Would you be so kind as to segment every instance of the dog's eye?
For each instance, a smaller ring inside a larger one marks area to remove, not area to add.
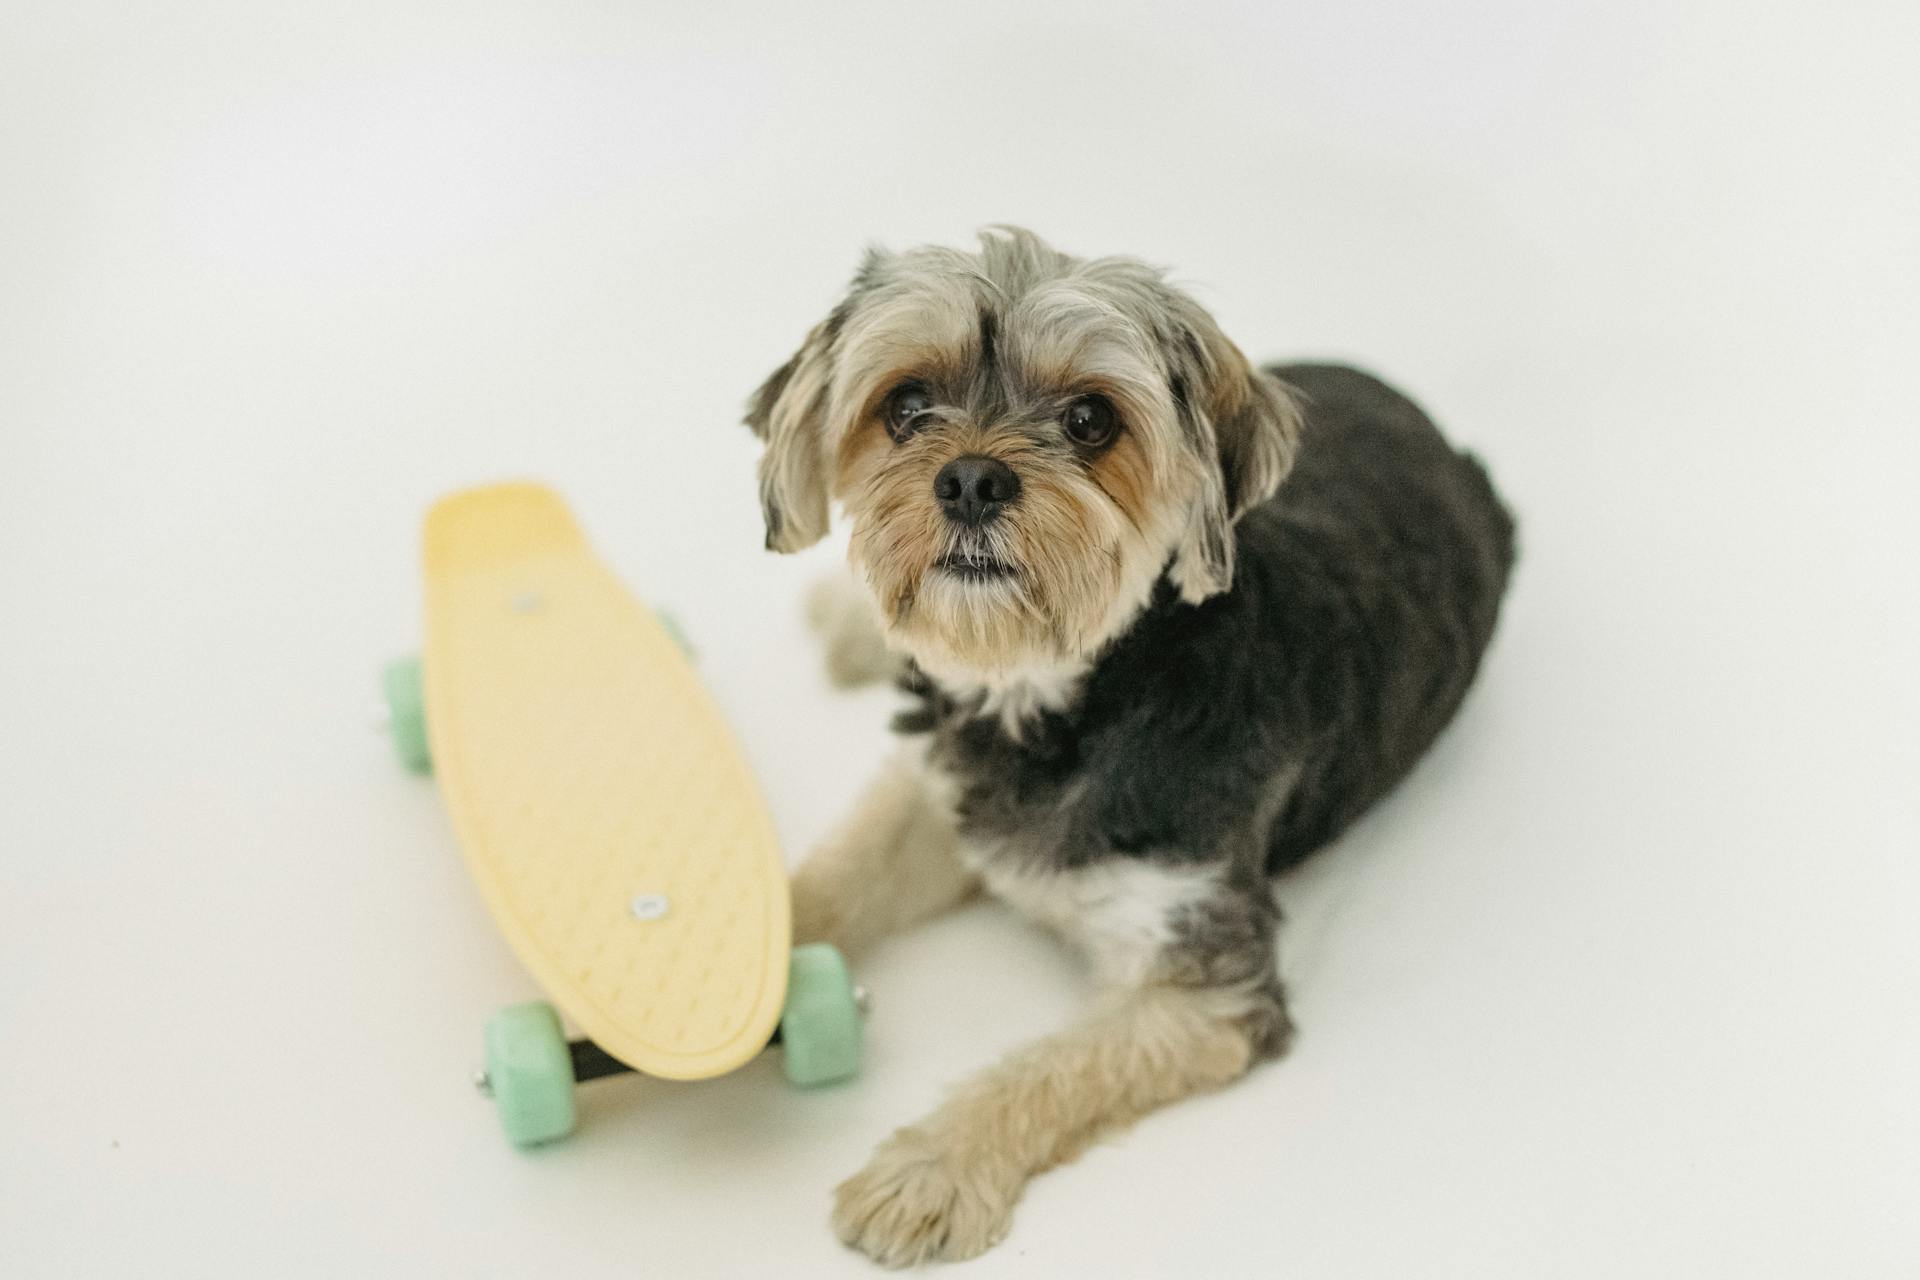
[[[907,383],[897,388],[888,395],[884,410],[885,422],[889,434],[897,441],[903,440],[925,424],[923,420],[933,407],[933,401],[925,388],[915,383]]]
[[[1118,427],[1118,419],[1111,403],[1103,396],[1094,395],[1080,398],[1069,405],[1062,417],[1062,423],[1067,435],[1076,443],[1084,447],[1093,448],[1104,444],[1111,439]]]

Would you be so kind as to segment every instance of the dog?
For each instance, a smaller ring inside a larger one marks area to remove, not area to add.
[[[1478,460],[1451,447],[1418,405],[1367,373],[1328,363],[1255,369],[1201,306],[1157,269],[1127,257],[1073,258],[1020,228],[983,231],[978,250],[869,251],[842,300],[750,398],[745,421],[764,443],[758,474],[768,548],[793,553],[823,538],[836,502],[851,522],[850,556],[865,602],[821,601],[833,668],[847,681],[894,674],[909,702],[895,723],[903,749],[793,879],[795,941],[830,941],[852,956],[985,890],[1075,941],[1088,955],[1100,994],[1084,1019],[964,1083],[925,1120],[895,1132],[835,1194],[832,1223],[843,1241],[890,1267],[976,1256],[1003,1239],[1026,1182],[1156,1108],[1228,1084],[1286,1048],[1292,1030],[1276,960],[1273,876],[1332,840],[1405,775],[1456,712],[1490,641],[1515,556],[1514,523]]]

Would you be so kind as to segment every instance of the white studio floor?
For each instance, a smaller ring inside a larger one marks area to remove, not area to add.
[[[0,1082],[0,1276],[860,1276],[824,1225],[829,1188],[961,1075],[1068,1018],[1084,991],[1073,957],[995,907],[977,907],[873,957],[869,1073],[850,1089],[793,1095],[772,1060],[704,1086],[625,1081],[591,1088],[578,1139],[529,1158],[509,1151],[466,1083],[486,1013],[532,991],[479,910],[431,787],[401,774],[365,719],[380,664],[417,639],[416,522],[439,492],[504,475],[557,484],[625,579],[684,619],[797,860],[883,754],[889,697],[828,692],[798,602],[838,553],[763,554],[741,401],[835,299],[865,240],[962,242],[982,223],[1022,222],[1075,252],[1129,252],[1175,265],[1251,355],[1356,358],[1399,382],[1488,460],[1523,518],[1523,566],[1483,681],[1429,763],[1375,815],[1281,888],[1299,1044],[1230,1092],[1167,1112],[1032,1187],[1008,1242],[967,1276],[1884,1277],[1920,1275],[1920,680],[1920,442],[1912,383],[1920,292],[1920,23],[1912,6],[1567,4],[1134,6],[780,9],[527,3],[133,6],[16,0],[0,9]]]

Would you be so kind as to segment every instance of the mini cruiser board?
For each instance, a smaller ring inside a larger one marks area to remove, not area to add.
[[[561,498],[538,484],[504,484],[455,493],[430,509],[424,530],[425,644],[421,657],[394,663],[385,674],[387,717],[405,765],[435,777],[474,880],[499,929],[550,1000],[504,1008],[486,1025],[483,1091],[491,1093],[510,1141],[525,1147],[563,1137],[575,1127],[574,1084],[630,1070],[678,1081],[731,1072],[778,1040],[789,1080],[808,1087],[857,1075],[862,1053],[861,999],[838,952],[822,944],[790,949],[789,889],[769,814],[736,743],[668,626],[630,594],[591,550]],[[570,1041],[561,1028],[563,1017],[584,1035]]]

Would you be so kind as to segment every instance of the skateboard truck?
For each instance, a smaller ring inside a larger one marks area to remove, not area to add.
[[[573,1081],[578,1084],[617,1075],[634,1073],[635,1069],[611,1055],[584,1036],[567,1040],[567,1048]],[[493,1083],[485,1066],[474,1069],[471,1083],[479,1094],[490,1099],[494,1097]],[[871,1012],[871,997],[867,987],[854,985],[851,993],[854,1006],[863,1018]],[[768,1046],[781,1044],[783,1038],[780,1027],[776,1027]]]
[[[586,1037],[565,1037],[557,1010],[547,1002],[533,1001],[503,1008],[488,1022],[485,1033],[486,1064],[472,1076],[475,1089],[493,1101],[510,1141],[522,1148],[553,1141],[571,1134],[575,1121],[574,1089],[579,1084],[639,1070]],[[784,1072],[795,1086],[810,1087],[839,1083],[858,1073],[863,1053],[863,1021],[870,1001],[865,990],[852,984],[840,952],[826,944],[809,944],[792,950],[785,1008],[767,1043],[781,1046]]]
[[[591,1041],[584,1038],[574,1038],[567,1042],[572,1078],[578,1084],[615,1075],[633,1073],[634,1069],[606,1052]],[[495,1096],[491,1078],[485,1066],[475,1069],[472,1078],[473,1087],[483,1096],[490,1099]]]

